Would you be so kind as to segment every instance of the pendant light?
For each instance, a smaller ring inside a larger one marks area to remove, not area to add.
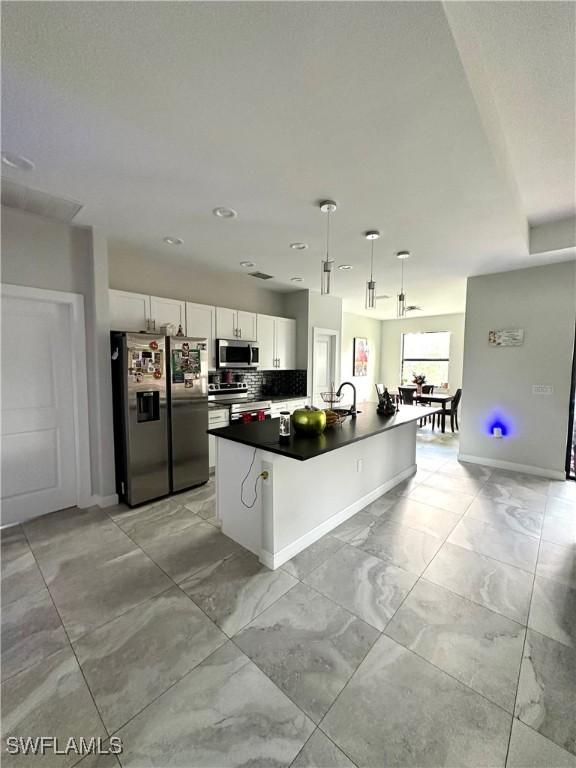
[[[329,259],[330,231],[330,217],[331,213],[335,212],[337,208],[337,204],[333,201],[327,200],[320,203],[320,212],[327,214],[327,225],[326,248],[326,259],[322,261],[321,278],[321,295],[330,295],[332,292],[332,277],[334,265],[334,261]]]
[[[410,251],[400,251],[395,255],[401,262],[401,289],[397,299],[397,318],[405,317],[407,312],[406,299],[403,282],[404,276],[404,261],[410,257]]]
[[[365,238],[371,242],[371,253],[370,278],[366,284],[366,288],[365,309],[374,309],[376,306],[376,284],[373,278],[373,276],[374,241],[380,238],[380,233],[375,230],[365,232]]]

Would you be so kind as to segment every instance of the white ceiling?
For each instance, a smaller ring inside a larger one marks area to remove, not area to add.
[[[443,4],[434,2],[197,2],[191,3],[7,2],[3,3],[3,148],[35,160],[35,172],[7,171],[9,177],[55,195],[76,199],[85,205],[74,221],[106,229],[115,250],[141,248],[167,263],[198,263],[229,271],[241,271],[239,261],[251,260],[276,278],[265,286],[290,291],[292,275],[306,278],[299,287],[318,289],[326,220],[316,207],[320,199],[331,197],[341,205],[333,218],[333,258],[356,269],[336,274],[336,293],[344,297],[346,310],[362,312],[370,248],[362,231],[377,227],[383,234],[375,249],[378,293],[396,293],[400,268],[393,252],[409,248],[414,256],[407,264],[406,287],[409,302],[423,305],[426,314],[463,311],[466,276],[557,260],[553,255],[528,255],[528,221],[548,221],[574,212],[574,5],[570,3],[464,2]],[[232,221],[217,220],[210,211],[220,205],[236,208],[240,216]],[[393,317],[394,301],[381,302],[374,316]],[[161,243],[165,234],[181,237],[185,244],[174,248]],[[291,241],[307,241],[310,249],[296,253],[288,247]]]

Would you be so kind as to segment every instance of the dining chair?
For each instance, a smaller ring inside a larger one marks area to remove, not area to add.
[[[414,399],[415,389],[410,387],[402,387],[401,385],[398,389],[401,404],[408,405],[414,405]]]
[[[430,423],[433,430],[435,427],[436,419],[434,414],[421,419],[418,425],[422,426],[427,423]],[[422,394],[434,394],[434,385],[428,384],[424,384],[422,387]],[[428,403],[419,401],[419,404],[425,405]]]
[[[453,399],[451,403],[450,408],[446,408],[446,416],[450,415],[450,423],[452,432],[454,432],[454,425],[456,425],[456,430],[459,430],[458,417],[458,408],[461,398],[462,393],[462,389],[460,388],[456,390],[456,391]]]

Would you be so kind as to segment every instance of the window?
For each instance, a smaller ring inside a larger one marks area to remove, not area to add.
[[[423,332],[419,333],[402,333],[402,359],[401,382],[411,384],[414,374],[425,374],[426,382],[437,387],[448,382],[450,338],[450,332]]]

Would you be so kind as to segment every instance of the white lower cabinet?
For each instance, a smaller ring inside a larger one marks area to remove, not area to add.
[[[271,414],[272,418],[278,418],[282,411],[288,411],[291,413],[298,409],[304,408],[305,406],[310,404],[309,398],[304,398],[300,399],[291,399],[284,401],[272,401],[271,408]]]
[[[228,409],[217,409],[213,410],[209,409],[208,418],[209,429],[214,429],[229,426],[229,413]],[[211,435],[208,436],[209,450],[209,468],[211,469],[215,468],[216,462],[216,438]]]

